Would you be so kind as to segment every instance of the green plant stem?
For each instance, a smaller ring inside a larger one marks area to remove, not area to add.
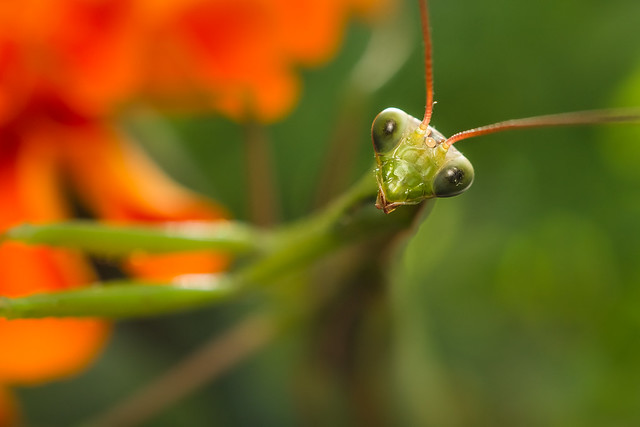
[[[285,275],[305,267],[318,258],[342,246],[384,233],[394,233],[409,227],[420,210],[419,206],[410,206],[386,216],[372,205],[377,191],[373,174],[369,172],[345,194],[326,209],[318,214],[274,232],[267,249],[235,272],[213,277],[195,277],[195,281],[187,281],[167,286],[151,286],[134,282],[126,282],[46,294],[41,294],[19,298],[0,298],[0,317],[17,318],[63,317],[67,316],[80,317],[94,316],[118,318],[155,315],[191,309],[215,304],[263,287]],[[76,248],[74,239],[69,245]]]
[[[0,297],[0,316],[8,319],[54,317],[100,317],[117,318],[150,316],[200,307],[225,300],[234,292],[223,277],[217,286],[213,285],[201,288],[155,283],[145,283],[120,281],[66,291],[37,294],[25,297],[15,298]]]
[[[1,239],[17,241],[29,244],[53,246],[81,250],[95,255],[110,256],[124,256],[136,251],[155,253],[207,250],[215,250],[237,255],[250,253],[262,250],[267,246],[268,235],[246,225],[235,222],[207,223],[177,223],[162,227],[146,226],[117,226],[88,221],[73,221],[64,223],[32,225],[34,224],[24,224],[11,228],[4,233]]]

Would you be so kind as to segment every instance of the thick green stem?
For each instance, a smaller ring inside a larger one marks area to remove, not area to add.
[[[262,287],[289,273],[305,267],[315,260],[340,247],[381,234],[395,233],[409,227],[421,207],[411,206],[400,209],[391,215],[385,215],[373,206],[377,189],[373,175],[368,172],[352,189],[326,209],[318,214],[274,232],[266,246],[248,263],[234,272],[218,276],[186,276],[182,282],[163,286],[151,286],[134,282],[111,284],[47,294],[41,294],[19,298],[0,298],[0,316],[8,318],[27,318],[76,316],[123,317],[148,316],[185,310],[218,303]],[[27,232],[34,229],[24,228],[8,233],[6,237],[19,236],[22,241],[37,243],[54,240],[60,244],[64,239],[50,239],[51,235],[61,236],[48,229],[47,233]],[[65,246],[77,247],[76,243],[81,241],[83,233],[78,227],[74,238],[66,242]],[[158,236],[147,236],[151,241],[158,238],[163,250],[177,249]],[[101,229],[87,225],[86,233],[101,233]],[[176,240],[190,249],[193,241]]]

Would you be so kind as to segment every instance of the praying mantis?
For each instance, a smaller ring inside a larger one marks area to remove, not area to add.
[[[423,37],[425,48],[424,54],[426,89],[426,107],[424,117],[421,121],[396,108],[385,109],[375,119],[372,126],[372,137],[376,161],[376,176],[379,189],[376,206],[388,214],[399,206],[417,204],[435,197],[451,197],[462,193],[470,187],[474,178],[474,170],[470,162],[452,145],[461,140],[509,130],[544,127],[611,123],[640,122],[640,111],[588,111],[541,116],[504,121],[456,133],[448,139],[430,125],[434,103],[432,47],[427,6],[427,0],[422,0],[420,4]]]

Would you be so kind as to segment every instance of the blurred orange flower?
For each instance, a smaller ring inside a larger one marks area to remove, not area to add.
[[[337,49],[350,12],[373,15],[382,11],[386,0],[24,0],[0,3],[0,231],[21,222],[55,222],[74,216],[68,195],[72,194],[97,218],[119,221],[160,221],[215,220],[226,217],[222,209],[173,182],[128,138],[113,127],[111,118],[130,103],[148,101],[157,106],[185,111],[215,111],[238,120],[274,121],[290,111],[300,93],[296,67],[326,62]],[[99,351],[109,333],[109,324],[95,319],[57,319],[0,321],[0,425],[12,412],[4,385],[45,381],[72,373],[86,366]],[[94,279],[93,273],[79,254],[6,242],[0,246],[0,296],[18,296],[85,285]],[[227,259],[213,254],[195,254],[135,260],[129,265],[136,275],[167,278],[184,272],[211,272],[226,268]]]

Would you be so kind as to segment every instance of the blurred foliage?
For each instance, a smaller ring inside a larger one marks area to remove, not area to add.
[[[596,128],[570,128],[510,132],[463,142],[458,146],[476,166],[476,182],[467,194],[453,199],[439,200],[393,268],[387,267],[388,289],[372,289],[372,298],[337,298],[334,305],[353,312],[357,319],[344,324],[346,339],[323,342],[322,327],[340,326],[337,309],[308,319],[257,355],[152,421],[149,425],[375,425],[444,426],[523,425],[532,426],[640,425],[640,221],[640,127],[632,126]],[[564,0],[529,2],[456,0],[430,3],[434,49],[436,101],[433,124],[445,134],[501,120],[540,114],[640,104],[640,3],[635,0]],[[114,341],[92,370],[77,379],[19,391],[31,425],[69,425],[106,409],[243,316],[248,306],[236,305],[158,319],[121,323]],[[313,209],[319,178],[351,70],[365,46],[370,30],[354,25],[338,59],[324,69],[306,72],[302,102],[291,116],[267,130],[272,141],[284,222],[299,217]],[[225,203],[239,220],[247,217],[242,126],[216,117],[174,117],[165,122],[163,145],[150,140],[147,148],[177,179]],[[378,111],[393,105],[421,117],[424,106],[424,86],[417,4],[408,3],[416,44],[411,58],[389,84],[363,103],[363,115],[354,115],[357,154],[351,177],[361,174],[371,163],[370,122]],[[144,135],[145,114],[135,116],[127,125]],[[332,352],[347,351],[349,363],[336,362]],[[328,273],[319,270],[317,287]]]

